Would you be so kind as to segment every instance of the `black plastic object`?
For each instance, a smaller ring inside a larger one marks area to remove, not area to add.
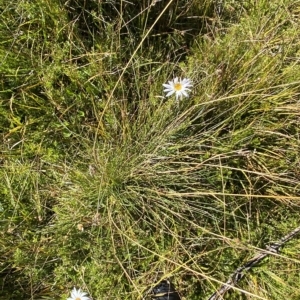
[[[151,294],[151,298],[155,300],[181,300],[181,298],[176,290],[174,286],[171,282],[167,280],[164,280],[162,281],[152,289]]]

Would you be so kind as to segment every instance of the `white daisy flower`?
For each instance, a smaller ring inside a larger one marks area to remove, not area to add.
[[[86,296],[88,294],[86,293],[81,291],[80,289],[76,290],[75,286],[71,292],[71,297],[70,297],[66,300],[91,300],[90,298]]]
[[[192,83],[190,79],[186,78],[184,78],[181,80],[182,79],[177,77],[170,81],[169,80],[168,84],[163,84],[164,88],[165,86],[164,93],[165,91],[167,93],[166,97],[168,97],[174,94],[174,92],[176,96],[176,100],[178,100],[179,96],[181,99],[183,96],[188,97],[188,95],[187,91],[190,91],[190,88],[187,88],[192,86]]]

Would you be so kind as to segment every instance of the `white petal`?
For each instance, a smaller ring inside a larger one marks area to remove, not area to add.
[[[167,97],[168,97],[175,93],[175,91],[173,90],[169,92],[166,96]]]
[[[90,300],[90,298],[86,296],[88,294],[85,292],[81,291],[81,289],[76,290],[75,286],[71,292],[71,298],[66,299],[69,300],[74,300],[80,298],[82,300]]]
[[[182,94],[186,97],[188,97],[188,94],[184,91],[182,91]]]
[[[164,84],[162,85],[166,88],[170,88],[168,89],[172,88],[172,85],[168,84]]]
[[[75,289],[74,288],[71,292],[71,296],[74,300],[77,296],[77,290]]]
[[[192,83],[190,79],[186,78],[184,78],[182,82],[184,85],[188,86],[192,86]]]
[[[184,87],[191,87],[193,85],[185,83],[184,85],[183,83]]]
[[[179,96],[182,94],[176,93],[176,99],[177,101],[179,97],[181,98],[183,98]]]

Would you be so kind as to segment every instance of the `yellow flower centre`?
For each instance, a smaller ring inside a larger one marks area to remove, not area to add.
[[[177,92],[178,91],[182,90],[182,84],[180,83],[176,83],[174,84],[174,88]]]
[[[78,297],[74,300],[80,300],[82,299]]]

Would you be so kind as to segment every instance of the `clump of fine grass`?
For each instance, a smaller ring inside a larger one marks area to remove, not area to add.
[[[1,290],[6,299],[66,298],[72,286],[79,286],[96,299],[142,299],[150,287],[164,278],[172,278],[184,299],[207,299],[233,271],[252,257],[254,253],[298,226],[299,201],[298,166],[299,161],[298,112],[299,83],[298,76],[299,35],[297,5],[292,1],[283,1],[269,5],[267,1],[244,6],[239,2],[217,6],[215,2],[206,1],[200,6],[198,1],[171,1],[169,8],[161,1],[152,6],[143,1],[134,7],[129,3],[69,1],[63,5],[57,1],[23,1],[16,4],[3,4],[2,45],[1,83],[2,91],[0,128],[2,132],[1,177],[5,179],[0,183],[3,202],[0,207],[1,219]],[[287,296],[297,300],[299,276],[298,243],[292,240],[279,255],[274,255],[250,272],[237,288],[224,297],[230,299],[281,299]],[[178,102],[161,97],[162,84],[173,75],[189,77],[195,82],[191,97]],[[156,16],[166,8],[166,18]]]

